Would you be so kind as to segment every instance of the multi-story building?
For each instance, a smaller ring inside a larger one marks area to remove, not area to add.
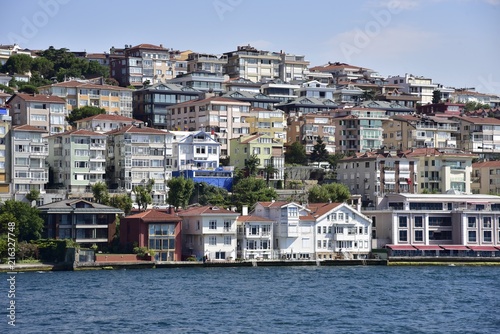
[[[386,90],[384,86],[382,93],[377,95],[375,98],[380,101],[385,101],[391,103],[395,103],[412,109],[416,108],[417,104],[420,100],[419,96],[414,96],[410,94],[403,92],[396,88],[392,89],[387,89]]]
[[[444,117],[413,115],[397,115],[383,121],[383,143],[387,148],[392,149],[407,150],[413,148],[424,148],[457,149],[457,141],[456,134],[459,128],[459,123]]]
[[[498,102],[499,98],[497,95],[487,94],[482,93],[471,90],[465,89],[457,89],[450,95],[450,99],[456,103],[462,103],[464,104],[468,102],[474,102],[484,104],[488,104],[492,107],[495,107]]]
[[[203,259],[207,261],[223,261],[236,259],[237,253],[237,219],[240,215],[239,213],[214,206],[203,206],[201,207],[194,207],[178,213],[183,220],[182,226],[183,242],[183,254],[187,257],[193,256],[200,260]]]
[[[319,260],[327,260],[337,258],[351,259],[354,258],[367,258],[371,250],[371,220],[360,212],[360,211],[345,203],[311,203],[306,207],[311,210],[311,214],[315,219],[314,233],[315,235],[315,258]]]
[[[296,81],[303,81],[307,79],[306,75],[309,71],[308,72],[309,61],[305,60],[305,56],[301,55],[288,54],[280,51],[281,60],[279,70],[280,75],[280,79],[287,82]]]
[[[198,53],[195,52],[188,54],[187,63],[187,69],[188,73],[196,72],[201,71],[206,71],[218,74],[222,77],[224,67],[227,63],[227,55],[218,55],[203,53]]]
[[[95,132],[87,130],[73,130],[48,137],[50,154],[47,160],[52,170],[53,182],[64,187],[68,192],[69,197],[78,197],[93,198],[91,187],[94,183],[105,182],[106,172],[106,164],[107,138],[105,134]]]
[[[299,116],[314,113],[318,113],[325,112],[329,111],[338,107],[338,106],[333,100],[320,98],[308,97],[298,97],[300,98],[291,99],[285,102],[278,103],[274,106],[284,111],[288,115]]]
[[[9,114],[8,108],[0,101],[0,200],[4,201],[11,198],[11,193],[10,188],[12,175],[11,172],[11,162],[10,158],[11,152],[10,140],[11,118]]]
[[[189,87],[171,83],[158,83],[141,89],[135,90],[133,96],[134,117],[148,123],[148,126],[156,128],[160,128],[164,129],[168,128],[167,107],[171,106],[175,104],[198,99],[202,97],[203,95],[202,91]]]
[[[313,81],[308,81],[301,84],[299,88],[295,92],[297,96],[302,97],[309,97],[329,99],[333,100],[334,96],[335,88],[327,85],[329,84],[315,80],[311,80]]]
[[[420,97],[420,103],[423,104],[431,103],[433,96],[433,91],[437,89],[438,85],[432,83],[432,78],[426,78],[422,76],[415,76],[407,73],[403,76],[396,76],[388,77],[387,80],[390,84],[398,85],[399,89],[404,92],[412,95]]]
[[[42,129],[51,134],[60,133],[64,132],[68,127],[66,120],[68,114],[65,100],[57,96],[52,95],[32,94],[16,93],[6,102],[11,106],[10,113],[13,126],[28,125]]]
[[[351,84],[346,84],[348,85],[338,86],[333,93],[333,100],[337,103],[346,105],[352,107],[358,105],[362,98],[365,91],[358,87]]]
[[[497,161],[487,161],[477,162],[472,164],[472,182],[471,186],[473,194],[485,194],[500,195],[500,161],[496,160]]]
[[[237,257],[244,260],[261,259],[274,259],[273,234],[273,228],[274,222],[271,220],[266,218],[253,215],[248,215],[248,208],[244,206],[242,209],[242,215],[237,218],[237,236],[238,240]]]
[[[190,170],[214,170],[219,167],[220,145],[211,135],[202,131],[185,132],[177,131],[169,131],[169,133],[173,135],[173,141],[172,145],[173,151],[172,161],[171,165],[175,171]]]
[[[119,115],[113,114],[97,114],[99,115],[92,116],[76,121],[76,129],[83,129],[100,133],[104,133],[129,125],[138,125],[142,123],[142,121],[127,117]]]
[[[299,142],[304,145],[307,154],[310,154],[319,137],[323,140],[325,147],[330,154],[334,154],[336,150],[335,141],[335,125],[333,122],[333,117],[325,114],[306,114],[308,115],[289,117],[288,120],[287,134],[288,144],[290,145],[295,142]]]
[[[341,152],[347,155],[359,152],[363,152],[380,149],[383,145],[383,131],[382,122],[388,118],[385,111],[376,109],[366,108],[349,108],[345,109],[338,109],[329,113],[334,116],[336,143],[336,149]]]
[[[484,159],[494,159],[494,157],[500,153],[500,119],[488,117],[478,117],[454,116],[450,119],[459,122],[459,130],[457,134],[457,144],[458,148],[478,155]]]
[[[283,141],[275,139],[274,137],[268,135],[256,134],[255,135],[239,136],[241,137],[231,139],[230,159],[228,163],[236,168],[244,169],[245,163],[250,157],[254,155],[259,159],[258,172],[259,175],[269,181],[274,183],[284,179],[284,158]],[[275,167],[273,171],[265,169],[269,166]]]
[[[155,261],[182,261],[182,236],[181,231],[182,219],[178,216],[171,213],[167,213],[152,209],[142,212],[130,215],[120,219],[120,243],[124,250],[131,252],[135,243],[139,247],[145,247],[154,251],[154,257]]]
[[[49,94],[53,96],[57,96],[64,99],[66,103],[66,108],[69,112],[76,108],[88,106],[96,107],[104,109],[107,114],[114,114],[126,117],[132,117],[132,89],[104,84],[101,84],[72,80],[40,87],[39,91],[44,94]]]
[[[204,99],[188,101],[167,107],[168,127],[169,130],[182,130],[186,131],[203,130],[214,136],[221,145],[220,152],[221,157],[227,157],[229,150],[229,139],[238,137],[242,134],[250,134],[250,124],[244,120],[250,115],[250,103],[217,96],[212,96]]]
[[[260,88],[262,83],[258,82],[254,82],[250,80],[240,77],[236,77],[238,78],[231,78],[227,80],[223,83],[223,89],[227,92],[238,91],[242,91],[254,93],[258,93],[260,92]]]
[[[281,103],[285,103],[298,97],[296,92],[300,87],[301,85],[288,83],[278,79],[276,80],[269,81],[261,85],[260,91],[264,94],[272,98],[280,99]]]
[[[33,57],[32,51],[27,49],[22,49],[18,44],[15,44],[11,45],[0,45],[0,67],[6,63],[9,58],[13,55],[22,55],[20,54],[27,55]]]
[[[192,88],[200,91],[207,92],[211,92],[220,93],[224,92],[222,86],[226,79],[222,74],[205,71],[196,71],[178,75],[178,76],[169,80],[168,79],[168,83],[177,84],[181,86],[186,87]]]
[[[281,259],[314,259],[316,250],[315,239],[315,219],[307,208],[294,202],[287,202],[274,201],[270,202],[257,202],[254,209],[251,214],[255,216],[266,218],[275,222],[273,226],[274,244],[273,242],[274,251],[274,257]]]
[[[141,185],[145,186],[149,180],[153,180],[153,205],[157,205],[166,203],[167,193],[166,181],[172,177],[172,161],[173,156],[172,147],[173,135],[168,132],[143,126],[130,125],[105,133],[108,137],[107,162],[107,176],[109,180],[110,188],[124,191],[130,194],[135,201],[134,187]]]
[[[115,236],[117,217],[123,215],[123,211],[113,207],[91,202],[81,199],[69,199],[50,203],[38,207],[45,224],[44,229],[45,238],[62,239],[71,239],[77,243],[82,247],[90,247],[96,244],[100,250],[108,250]]]
[[[45,192],[45,185],[49,179],[49,169],[46,163],[49,155],[49,147],[47,138],[45,138],[47,131],[40,128],[28,125],[22,125],[20,126],[13,126],[10,132],[10,154],[11,178],[10,176],[11,188],[15,200],[23,200],[26,194],[33,190],[39,191],[42,196]]]
[[[498,251],[495,247],[500,246],[500,225],[496,222],[500,221],[500,197],[489,195],[470,195],[451,193],[447,194],[387,194],[375,211],[368,211],[364,213],[371,218],[373,223],[373,248],[387,247],[394,251],[403,250],[410,250],[419,255],[423,255],[427,252],[435,252],[432,254],[447,255],[457,251],[475,252],[477,256],[491,256],[492,252]]]
[[[228,75],[232,78],[242,77],[255,82],[278,79],[280,76],[280,69],[281,57],[280,53],[259,50],[249,45],[245,46],[238,46],[236,51],[227,52],[223,54],[227,57],[227,63],[224,69],[224,73]]]
[[[245,121],[250,124],[250,133],[255,134],[261,134],[270,136],[275,139],[286,143],[286,125],[284,113],[282,110],[277,109],[275,110],[271,108],[267,109],[257,108],[252,108],[250,112],[251,114],[250,116],[246,117]]]
[[[443,102],[438,103],[430,103],[425,105],[421,105],[417,106],[417,113],[420,114],[432,116],[445,116],[443,117],[457,116],[461,115],[464,110],[464,104],[459,103]]]
[[[320,73],[327,73],[331,74],[333,84],[337,85],[343,83],[352,81],[358,79],[365,78],[365,73],[374,72],[369,69],[351,65],[345,63],[335,62],[334,63],[328,62],[329,63],[321,66],[316,66],[309,69],[311,73],[319,72]]]
[[[377,100],[367,100],[359,103],[359,107],[364,108],[368,108],[381,110],[385,111],[387,116],[400,115],[410,115],[416,113],[414,108],[407,107],[398,103],[394,102],[381,101]]]
[[[258,92],[253,92],[240,90],[238,91],[230,91],[221,96],[245,102],[249,102],[253,108],[261,108],[270,110],[274,108],[274,105],[280,102],[280,100],[276,98],[270,97],[257,91]]]

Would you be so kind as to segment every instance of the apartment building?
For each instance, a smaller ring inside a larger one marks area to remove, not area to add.
[[[500,195],[500,161],[487,161],[477,162],[472,164],[472,170],[471,187],[472,193],[477,194],[485,194]]]
[[[93,198],[91,187],[96,183],[106,181],[106,162],[107,138],[105,134],[81,129],[83,130],[73,130],[48,137],[50,153],[47,161],[52,170],[54,183],[65,188],[69,196],[74,198],[78,197],[89,198]]]
[[[41,93],[59,97],[63,99],[66,103],[66,108],[70,113],[73,109],[88,106],[101,108],[105,110],[107,114],[111,114],[120,115],[126,117],[132,117],[132,89],[104,84],[101,84],[85,81],[72,80],[40,87],[38,88]]]
[[[224,67],[226,65],[228,60],[227,55],[217,55],[205,53],[200,53],[195,52],[188,54],[187,63],[187,69],[188,73],[196,72],[201,71],[205,71],[218,74],[220,76],[222,76]]]
[[[260,88],[262,83],[258,82],[254,82],[248,79],[240,77],[235,77],[237,78],[230,78],[223,83],[223,89],[227,92],[238,91],[242,92],[242,91],[254,93],[258,93],[260,92]]]
[[[149,180],[154,180],[153,191],[153,205],[166,204],[168,190],[166,186],[166,181],[172,177],[172,167],[173,153],[172,149],[173,135],[168,132],[143,126],[128,125],[106,133],[108,137],[107,158],[106,162],[108,167],[107,172],[107,176],[112,189],[117,189],[131,194],[133,200],[135,200],[134,187],[140,185],[145,186]]]
[[[208,95],[209,97],[203,99],[190,101],[174,105],[167,107],[167,117],[169,125],[168,130],[182,130],[186,131],[203,130],[213,136],[221,144],[220,153],[221,157],[227,157],[230,148],[229,140],[244,134],[250,134],[250,124],[245,121],[246,117],[250,116],[250,103],[222,97]]]
[[[478,155],[484,159],[493,160],[500,152],[500,119],[487,117],[454,116],[450,118],[455,121],[459,122],[459,130],[457,134],[457,146],[461,149]]]
[[[280,78],[280,70],[281,56],[279,53],[259,50],[249,45],[245,46],[238,46],[236,51],[227,52],[223,54],[227,57],[227,64],[225,65],[224,72],[226,74],[231,78],[243,77],[254,82],[261,82]]]
[[[452,192],[447,194],[387,194],[375,211],[365,211],[365,214],[373,220],[374,248],[386,247],[396,251],[401,250],[412,250],[417,255],[422,255],[428,252],[437,252],[441,255],[451,255],[450,251],[475,251],[477,256],[491,256],[491,252],[497,252],[496,247],[500,246],[500,197],[489,195],[469,195]]]
[[[280,56],[281,58],[279,70],[280,75],[280,79],[287,82],[296,81],[303,81],[307,79],[306,75],[309,71],[308,69],[310,62],[306,60],[304,55],[298,55],[290,54],[280,51]]]
[[[361,67],[339,62],[328,62],[327,64],[310,68],[309,71],[312,73],[318,72],[321,73],[327,73],[331,74],[332,78],[332,83],[336,85],[343,83],[350,82],[354,80],[364,78],[366,74],[375,71],[365,68]]]
[[[221,96],[233,99],[244,102],[249,102],[252,108],[259,108],[271,110],[274,109],[274,105],[280,103],[280,99],[271,97],[259,92],[255,92],[239,90],[240,91],[229,91]]]
[[[258,171],[258,175],[273,183],[276,187],[276,182],[282,181],[284,178],[284,158],[283,141],[276,139],[270,135],[256,134],[254,135],[241,136],[230,140],[231,144],[229,164],[237,168],[244,169],[245,163],[251,156],[255,155],[259,160]],[[265,169],[269,166],[275,167],[272,173]]]
[[[211,261],[225,261],[237,258],[237,218],[241,215],[239,213],[214,206],[203,206],[191,208],[180,212],[177,214],[182,217],[183,253],[186,257],[194,257],[200,260]]]
[[[76,129],[82,129],[96,132],[100,133],[104,133],[129,125],[139,125],[143,123],[142,121],[127,117],[122,116],[114,114],[100,114],[89,117],[76,121]]]
[[[387,84],[382,90],[381,94],[376,95],[376,100],[389,102],[390,103],[395,103],[412,109],[416,108],[417,104],[420,100],[419,96],[414,96],[410,94],[402,92],[397,88],[390,89]]]
[[[279,79],[275,80],[271,80],[266,82],[261,85],[260,90],[262,93],[272,98],[279,99],[281,103],[286,103],[287,101],[292,100],[298,97],[296,92],[301,86],[297,84],[288,83]]]
[[[255,108],[251,108],[250,112],[250,116],[246,117],[245,122],[250,123],[250,133],[255,134],[261,134],[269,136],[279,141],[286,142],[286,128],[285,115],[282,110],[269,108],[270,109]]]
[[[15,93],[6,102],[11,106],[10,111],[13,126],[28,125],[42,129],[46,131],[50,134],[61,133],[68,129],[68,125],[65,118],[67,117],[68,113],[65,100],[57,96],[38,94]]]
[[[237,218],[237,237],[238,241],[237,245],[237,257],[244,260],[263,259],[274,259],[273,234],[273,228],[274,222],[271,220],[266,218],[253,215],[248,215],[248,208],[243,206],[242,215]]]
[[[295,93],[299,97],[311,97],[316,98],[333,99],[334,97],[333,95],[336,90],[334,87],[330,87],[327,83],[323,83],[317,80],[313,80],[302,83]]]
[[[33,57],[32,51],[28,49],[22,49],[18,44],[15,44],[11,45],[0,45],[0,66],[4,65],[7,61],[12,55],[22,55],[20,54],[27,55]]]
[[[465,104],[460,103],[442,102],[437,103],[430,103],[425,105],[421,105],[417,107],[417,113],[430,116],[439,116],[443,117],[458,116],[462,115],[464,110]]]
[[[337,150],[347,155],[351,155],[358,152],[365,152],[380,149],[383,145],[383,129],[382,125],[383,121],[389,119],[385,111],[377,109],[365,108],[356,108],[337,109],[328,113],[334,117],[333,121],[335,125],[336,147]]]
[[[49,179],[49,168],[46,163],[49,157],[49,145],[46,137],[47,131],[38,127],[27,125],[22,125],[18,126],[13,126],[10,130],[10,166],[11,170],[10,185],[14,199],[19,201],[24,200],[26,195],[32,190],[39,191],[42,195],[45,191],[45,185]]]
[[[338,105],[333,100],[329,99],[309,97],[301,97],[288,100],[275,105],[275,107],[280,109],[284,111],[287,115],[295,115],[297,116],[309,114],[325,112],[329,111],[338,107]]]
[[[287,135],[287,141],[289,145],[295,142],[299,142],[304,145],[307,154],[311,153],[319,137],[324,141],[325,147],[330,154],[336,153],[335,134],[336,129],[332,116],[324,114],[307,114],[300,116],[292,116],[288,118]]]
[[[133,93],[134,118],[138,119],[148,124],[148,126],[161,129],[167,129],[168,127],[167,107],[180,103],[201,98],[204,95],[202,91],[191,87],[170,83],[158,83],[144,88],[135,90]]]
[[[459,127],[459,122],[443,117],[420,115],[395,115],[383,121],[383,145],[390,149],[407,150],[413,148],[424,148],[457,149],[457,134]]]
[[[11,193],[10,188],[12,175],[11,172],[11,161],[10,157],[11,153],[10,139],[11,119],[9,112],[6,106],[5,107],[1,101],[0,104],[0,200],[4,201],[11,198]]]
[[[227,78],[219,73],[215,73],[206,71],[195,71],[187,73],[183,74],[180,74],[173,78],[167,81],[168,83],[177,84],[182,86],[192,88],[204,92],[209,92],[220,93],[224,92],[223,85]]]
[[[203,131],[194,131],[190,132],[176,131],[168,131],[173,136],[172,143],[172,151],[173,155],[171,164],[174,171],[193,170],[214,170],[219,167],[220,147],[220,143],[215,140],[211,135]]]
[[[433,83],[431,78],[427,78],[422,76],[416,76],[407,73],[403,76],[396,76],[388,77],[387,81],[391,84],[397,85],[399,89],[403,92],[416,96],[420,98],[420,103],[423,104],[432,103],[433,91],[437,89],[438,85]]]

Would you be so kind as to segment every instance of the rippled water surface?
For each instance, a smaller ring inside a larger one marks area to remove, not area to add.
[[[492,267],[300,267],[198,268],[32,273],[18,273],[16,280],[16,332],[23,333],[500,333],[500,268]],[[1,299],[3,311],[7,305],[7,297]],[[0,329],[8,327],[5,315]]]

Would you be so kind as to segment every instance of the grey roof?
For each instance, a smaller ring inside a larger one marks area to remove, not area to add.
[[[413,110],[413,108],[410,108],[400,104],[393,102],[383,101],[367,100],[369,101],[365,101],[360,104],[361,107],[369,108],[384,109],[394,109],[409,110]]]
[[[286,102],[277,104],[276,107],[282,106],[285,105],[307,105],[312,106],[316,105],[329,106],[334,106],[338,105],[333,100],[324,98],[306,97],[300,97]]]
[[[265,94],[259,92],[239,91],[231,91],[221,95],[224,97],[236,99],[241,98],[254,99],[258,99],[262,100],[263,99],[268,100],[279,101],[279,99],[274,97],[269,96]],[[234,95],[241,95],[241,97],[239,96],[234,97],[236,96]]]
[[[113,214],[123,214],[124,212],[120,209],[113,207],[96,203],[91,202],[81,199],[73,199],[69,200],[65,200],[54,202],[37,207],[43,213],[90,213]],[[90,207],[82,208],[77,208],[76,205],[78,203],[83,203]]]

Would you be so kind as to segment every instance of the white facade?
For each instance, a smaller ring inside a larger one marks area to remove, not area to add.
[[[176,170],[213,170],[219,167],[220,147],[220,143],[216,141],[208,134],[202,131],[183,132],[181,131],[169,131],[173,136],[173,168]]]
[[[238,227],[238,245],[237,252],[238,257],[244,260],[261,259],[274,259],[273,244],[273,229],[274,221],[265,218],[254,216],[247,216],[244,211],[240,217],[239,216],[237,221]]]
[[[437,89],[438,85],[432,83],[432,79],[419,76],[415,76],[411,74],[405,74],[405,76],[396,76],[387,78],[388,83],[398,85],[401,90],[406,93],[416,96],[420,97],[420,102],[423,104],[432,103],[433,91]]]
[[[202,207],[196,207],[179,213],[183,220],[182,226],[183,244],[183,254],[187,256],[194,256],[199,260],[204,259],[208,261],[226,261],[236,259],[237,253],[237,230],[236,223],[239,213],[212,206],[204,206]]]

